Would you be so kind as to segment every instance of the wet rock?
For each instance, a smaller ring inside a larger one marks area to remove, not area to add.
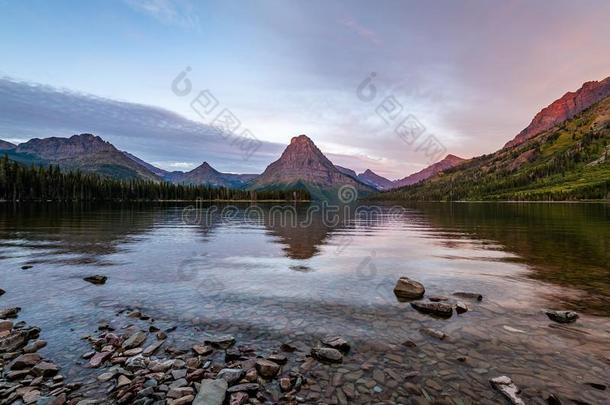
[[[228,386],[227,382],[223,379],[211,380],[213,379],[205,379],[201,381],[198,393],[193,402],[193,405],[222,405],[225,398]]]
[[[33,265],[24,265],[22,266],[21,267],[22,270],[27,270],[33,268]]]
[[[402,277],[398,280],[394,290],[395,295],[400,299],[404,299],[408,300],[413,299],[421,299],[425,292],[424,286],[420,283],[407,277]]]
[[[322,345],[336,349],[346,353],[349,352],[350,348],[351,348],[350,344],[346,340],[341,337],[337,336],[331,336],[325,338],[321,340]]]
[[[520,391],[510,378],[506,376],[491,378],[490,382],[493,388],[497,390],[503,394],[512,404],[517,405],[525,405],[518,395]]]
[[[48,396],[40,397],[36,403],[36,405],[64,405],[66,402],[66,393],[62,393],[55,396]]]
[[[423,334],[442,340],[443,340],[448,336],[443,332],[435,329],[429,328],[421,328],[420,331]]]
[[[243,384],[235,385],[235,386],[228,388],[227,392],[231,393],[242,392],[254,393],[259,390],[260,386],[256,383],[245,383]]]
[[[216,377],[218,379],[223,379],[227,382],[229,386],[233,385],[238,382],[239,382],[244,374],[244,370],[236,368],[227,368],[219,371]]]
[[[112,352],[98,352],[91,358],[89,363],[90,367],[96,368],[100,366],[101,365],[112,356]]]
[[[455,306],[456,311],[458,314],[462,314],[468,311],[468,307],[463,303],[459,301],[458,301]]]
[[[280,366],[276,363],[264,359],[260,359],[256,361],[256,369],[263,378],[270,379],[276,376],[280,369]]]
[[[546,400],[548,405],[562,405],[562,402],[557,395],[554,394],[550,394],[547,398]]]
[[[281,354],[272,354],[267,357],[267,360],[271,361],[278,364],[282,365],[287,363],[287,357]]]
[[[444,296],[430,296],[432,297],[428,297],[429,301],[434,302],[441,302],[448,301],[448,298]]]
[[[471,299],[479,301],[482,301],[483,297],[482,295],[478,293],[468,292],[456,292],[452,295],[462,298],[467,299]]]
[[[284,352],[291,353],[295,352],[297,348],[294,346],[288,343],[284,343],[280,346],[280,350]]]
[[[605,391],[607,387],[605,384],[597,382],[587,382],[586,384],[598,390]]]
[[[312,348],[311,355],[318,360],[323,362],[334,363],[341,363],[343,358],[341,352],[336,349],[325,347],[318,347],[316,348]]]
[[[9,320],[0,320],[0,333],[5,332],[11,331],[13,327],[13,322]]]
[[[50,377],[55,375],[59,372],[59,367],[56,365],[52,363],[44,361],[42,361],[34,366],[33,371],[35,375],[46,377]]]
[[[10,363],[8,368],[11,370],[20,370],[33,367],[42,360],[40,355],[36,353],[30,353],[21,355],[16,358]]]
[[[134,371],[132,370],[142,369],[146,368],[146,360],[141,354],[134,357],[129,358],[126,362],[125,365],[128,369]],[[152,368],[151,371],[153,371]]]
[[[6,291],[0,288],[0,295],[1,297],[4,293],[5,294]]]
[[[147,339],[147,335],[145,332],[139,331],[132,335],[123,343],[122,347],[125,351],[126,350],[132,349],[140,346]]]
[[[235,393],[232,393],[230,397],[229,405],[243,405],[248,403],[249,399],[249,397],[247,393],[243,392],[239,392]]]
[[[578,314],[572,311],[564,311],[546,310],[544,311],[548,318],[556,322],[561,323],[573,323],[579,318]]]
[[[292,384],[290,378],[284,377],[285,378],[281,378],[279,381],[280,388],[282,392],[287,392],[291,390],[292,388]]]
[[[0,319],[15,318],[17,318],[19,313],[22,309],[19,307],[12,307],[14,308],[10,308],[0,309]]]
[[[102,285],[106,283],[107,279],[107,277],[106,276],[98,275],[92,275],[94,276],[89,276],[84,278],[84,280],[90,283],[97,285]]]
[[[193,352],[194,352],[199,355],[203,356],[211,354],[213,352],[213,348],[211,346],[205,345],[196,345],[192,347]]]
[[[206,339],[204,343],[209,344],[211,344],[213,347],[225,350],[229,348],[235,344],[235,339],[233,336],[227,335],[222,336],[213,337]]]
[[[47,342],[43,340],[37,340],[33,342],[31,342],[24,347],[23,350],[26,353],[33,353],[43,348],[47,345]]]
[[[118,379],[117,380],[117,388],[119,388],[131,384],[131,380],[127,377],[123,375],[119,375]]]
[[[411,305],[413,308],[422,313],[429,314],[444,318],[450,318],[453,313],[453,309],[451,305],[445,303],[437,302],[421,302],[412,302]]]
[[[164,343],[166,341],[162,340],[160,340],[150,345],[143,350],[142,353],[145,356],[150,356],[156,352]]]
[[[407,340],[402,343],[403,346],[412,348],[417,346],[417,344],[411,340]]]

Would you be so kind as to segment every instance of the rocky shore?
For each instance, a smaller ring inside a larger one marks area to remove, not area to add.
[[[405,340],[399,347],[379,345],[365,348],[340,336],[324,336],[308,341],[301,339],[277,341],[274,347],[243,344],[235,335],[188,331],[195,341],[183,339],[184,332],[175,324],[160,321],[138,308],[119,308],[111,321],[99,320],[98,329],[81,338],[90,349],[78,354],[81,378],[69,382],[62,374],[62,370],[51,360],[43,358],[38,352],[47,346],[40,338],[42,330],[17,320],[21,308],[0,308],[0,404],[75,405],[112,404],[222,405],[319,403],[328,404],[342,404],[360,403],[441,405],[494,404],[501,397],[507,403],[524,404],[519,387],[506,375],[491,376],[480,395],[459,384],[458,373],[450,369],[451,364],[472,364],[471,373],[486,374],[485,361],[477,352],[458,350],[442,362],[433,359],[435,352],[455,343],[449,332],[429,327],[419,327],[419,334],[430,341]],[[411,306],[415,311],[442,322],[456,313],[462,315],[484,300],[479,293],[457,292],[449,296],[430,295],[423,301],[425,291],[421,283],[401,277],[394,291],[402,299],[409,297]],[[574,323],[579,315],[569,311],[544,310],[546,317],[559,324]],[[558,395],[547,393],[538,403],[559,404],[564,403]],[[591,387],[601,391],[606,390],[605,383],[590,383]],[[98,277],[87,281],[102,285],[106,280]],[[424,359],[427,363],[426,368],[418,366]],[[394,364],[402,366],[405,371],[398,371]],[[383,353],[381,361],[374,352]],[[464,395],[450,394],[453,390]]]

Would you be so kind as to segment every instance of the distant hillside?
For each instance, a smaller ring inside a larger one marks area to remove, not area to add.
[[[377,174],[368,168],[365,172],[358,174],[357,178],[362,182],[368,185],[373,187],[378,190],[387,190],[391,189],[395,187],[394,182],[384,177]]]
[[[170,172],[167,171],[159,168],[143,160],[128,152],[124,151],[122,153],[129,158],[147,169],[154,174],[162,178],[168,175]]]
[[[104,176],[119,179],[138,179],[159,181],[161,179],[144,166],[129,158],[109,143],[96,136],[89,134],[82,134],[66,138],[53,137],[42,139],[33,139],[19,145],[8,153],[10,159],[26,164],[36,164],[40,165],[55,164],[66,170],[77,170],[94,173]]]
[[[393,182],[393,188],[397,188],[414,184],[416,184],[460,164],[466,160],[454,155],[449,154],[442,160],[429,166],[418,172],[410,175],[402,179]]]
[[[494,153],[474,158],[421,183],[378,195],[380,199],[414,200],[555,200],[606,199],[610,198],[610,107],[610,96],[573,117],[516,145],[506,147]]]
[[[0,140],[0,150],[11,150],[16,148],[16,145],[13,144],[9,142],[2,140]]]
[[[205,185],[209,185],[217,187],[222,187],[240,189],[245,188],[250,180],[251,181],[258,176],[255,174],[241,174],[223,173],[216,170],[206,162],[191,171],[185,173],[177,172],[167,173],[165,176],[166,180],[170,181],[177,184]]]

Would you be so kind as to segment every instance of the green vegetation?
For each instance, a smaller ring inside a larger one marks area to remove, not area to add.
[[[6,153],[0,161],[0,200],[7,201],[151,201],[174,200],[194,200],[198,199],[209,200],[297,200],[301,201],[309,199],[309,194],[303,190],[246,191],[223,188],[216,188],[208,186],[176,185],[169,183],[135,179],[127,180],[120,180],[89,173],[83,173],[79,171],[62,172],[58,166],[26,166],[10,159]]]
[[[572,119],[516,147],[503,149],[493,154],[477,157],[421,183],[377,195],[372,198],[388,200],[433,201],[472,200],[559,201],[593,199],[610,199],[610,103],[610,99],[605,99]]]

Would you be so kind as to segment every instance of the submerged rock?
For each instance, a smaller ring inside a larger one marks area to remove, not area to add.
[[[478,301],[482,301],[483,297],[482,295],[478,293],[466,292],[456,292],[452,295],[462,298],[469,299],[473,299]]]
[[[84,280],[90,283],[97,285],[102,285],[106,283],[107,279],[107,277],[106,276],[98,275],[92,275],[94,276],[89,276],[84,278]]]
[[[241,379],[244,374],[244,370],[237,368],[226,368],[219,371],[216,377],[218,379],[223,379],[227,382],[229,386],[233,385],[241,380]]]
[[[502,393],[512,404],[517,405],[525,405],[525,404],[518,395],[520,391],[510,378],[506,376],[499,376],[501,377],[492,378],[490,381],[492,387]]]
[[[343,358],[341,352],[336,349],[325,347],[319,347],[315,348],[312,348],[311,352],[312,356],[318,360],[323,362],[334,363],[341,363]]]
[[[203,379],[198,392],[193,402],[193,405],[221,405],[223,404],[228,386],[227,382],[223,379],[211,380],[213,379]]]
[[[229,348],[235,344],[235,339],[234,337],[229,335],[224,335],[226,336],[220,336],[207,338],[205,341],[206,344],[209,344],[216,348],[225,349],[225,350]]]
[[[572,311],[561,311],[549,310],[545,310],[545,313],[549,319],[559,323],[573,323],[579,318],[578,314]]]
[[[443,332],[435,329],[429,328],[421,328],[420,331],[423,334],[442,340],[443,340],[448,336]]]
[[[420,283],[407,277],[400,277],[394,289],[395,295],[400,299],[404,299],[408,300],[413,299],[420,299],[424,296],[425,290],[424,286]]]
[[[412,302],[411,306],[418,311],[426,314],[430,314],[441,317],[446,318],[450,318],[453,313],[453,309],[451,305],[445,303],[437,302]]]
[[[0,295],[1,297],[4,293],[5,294],[6,291],[0,288]]]
[[[337,336],[331,336],[325,338],[321,340],[321,343],[325,346],[345,352],[349,352],[350,348],[350,344],[346,340],[341,337]]]
[[[139,331],[132,335],[123,343],[122,348],[126,350],[133,349],[140,346],[147,339],[147,335],[145,332]]]

